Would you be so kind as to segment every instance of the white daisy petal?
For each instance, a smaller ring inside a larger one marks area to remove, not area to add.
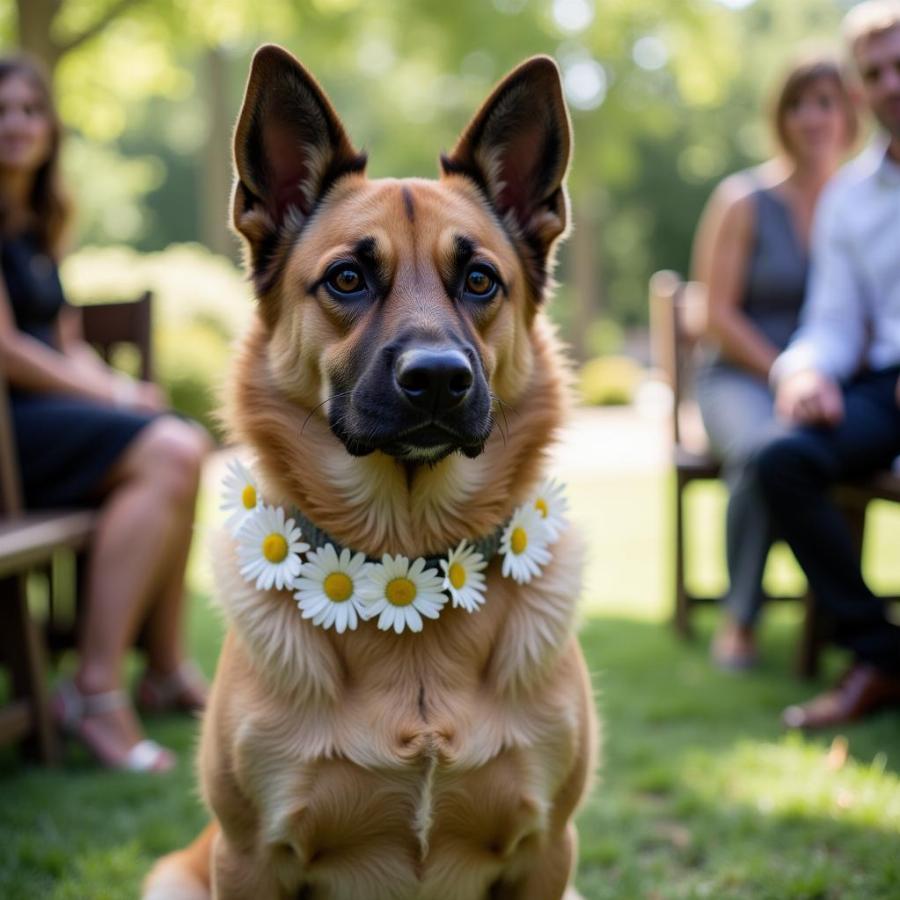
[[[274,586],[279,589],[292,588],[296,579],[302,571],[302,562],[300,555],[308,550],[309,546],[300,540],[301,534],[291,518],[285,521],[283,508],[263,505],[246,515],[237,535],[237,549],[240,572],[248,581],[255,582],[258,589],[270,589]]]
[[[444,575],[441,585],[442,590],[448,592],[454,607],[460,606],[470,613],[481,607],[485,600],[485,578],[482,572],[488,564],[482,555],[463,539],[456,548],[448,553],[446,560],[441,560],[440,565]]]
[[[296,590],[294,596],[303,618],[310,618],[313,624],[326,628],[333,628],[339,633],[356,628],[360,618],[365,618],[367,613],[361,589],[366,581],[367,564],[363,553],[352,554],[347,548],[338,555],[333,545],[329,543],[309,553],[301,575],[294,583]]]
[[[511,577],[519,584],[527,583],[540,574],[543,568],[550,560],[551,556],[547,548],[548,534],[544,526],[541,513],[531,501],[521,506],[515,511],[502,536],[500,549],[503,556],[502,573],[504,577]]]
[[[407,629],[416,632],[423,630],[422,616],[437,618],[447,599],[442,592],[440,575],[436,569],[427,568],[425,559],[420,557],[410,562],[407,557],[384,555],[381,563],[370,565],[367,582],[362,589],[367,611],[364,615],[370,618],[378,615],[378,628],[382,630],[394,630],[398,635]]]
[[[564,529],[567,523],[566,515],[568,506],[564,485],[555,479],[549,479],[541,485],[534,498],[533,502],[535,507],[540,513],[549,542],[556,540]]]
[[[251,470],[234,457],[228,465],[223,484],[222,510],[229,513],[226,524],[232,534],[236,536],[247,517],[263,505],[257,482]]]

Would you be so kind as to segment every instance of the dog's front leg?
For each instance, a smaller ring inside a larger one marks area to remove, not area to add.
[[[261,857],[258,851],[243,851],[230,842],[221,831],[215,839],[212,850],[212,874],[213,900],[277,900],[287,900],[288,896],[276,879],[274,867]]]
[[[560,831],[549,837],[530,862],[527,870],[514,879],[496,886],[490,898],[498,900],[579,900],[579,894],[569,885],[577,852],[577,834],[574,826],[570,823]]]

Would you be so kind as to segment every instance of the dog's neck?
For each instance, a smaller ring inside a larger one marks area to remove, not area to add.
[[[534,360],[530,380],[515,403],[496,411],[498,421],[482,455],[472,459],[456,453],[433,465],[410,466],[378,451],[362,457],[351,456],[328,426],[325,416],[275,398],[266,355],[266,341],[261,326],[251,330],[241,347],[228,418],[233,437],[254,450],[264,494],[270,502],[299,507],[305,515],[342,544],[376,557],[384,553],[401,553],[410,557],[445,551],[461,539],[491,534],[528,497],[543,476],[546,454],[565,415],[568,374],[551,327],[540,315],[531,332]]]

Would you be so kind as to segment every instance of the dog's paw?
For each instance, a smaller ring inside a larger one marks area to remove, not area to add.
[[[190,872],[168,860],[163,860],[152,871],[145,882],[141,900],[211,900],[211,893],[208,887],[195,878]]]

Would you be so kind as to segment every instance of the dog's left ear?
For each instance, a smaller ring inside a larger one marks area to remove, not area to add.
[[[555,62],[545,55],[528,60],[511,72],[495,89],[465,130],[451,153],[440,158],[444,174],[464,174],[477,182],[509,231],[524,242],[537,284],[543,283],[550,252],[555,241],[567,229],[568,203],[564,185],[571,145],[569,116],[564,101],[559,71]]]
[[[247,240],[254,277],[260,279],[273,253],[283,226],[288,220],[300,226],[333,183],[344,174],[364,171],[367,157],[354,149],[337,114],[317,82],[289,52],[275,45],[264,45],[255,52],[234,139],[235,183],[232,214],[234,229]]]

